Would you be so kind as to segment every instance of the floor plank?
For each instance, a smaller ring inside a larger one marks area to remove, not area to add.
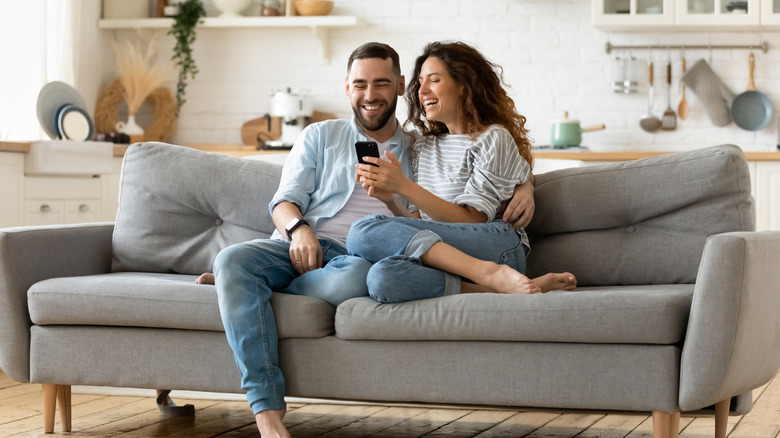
[[[521,437],[529,434],[549,423],[561,415],[560,413],[542,412],[518,412],[512,416],[475,436],[479,438],[510,437]]]
[[[323,415],[298,424],[289,428],[290,434],[297,438],[315,438],[363,419],[388,408],[380,406],[359,406],[343,406],[327,415]]]
[[[340,438],[344,437],[359,438],[370,437],[394,426],[425,411],[425,409],[402,407],[389,407],[389,408],[379,411],[364,418],[362,420],[350,423],[321,436],[324,438]]]
[[[504,421],[514,415],[516,412],[505,410],[498,411],[484,410],[477,410],[470,413],[425,435],[426,438],[440,437],[459,438],[467,438],[472,437],[490,428],[495,424]]]
[[[622,438],[627,436],[643,422],[648,419],[648,415],[616,414],[606,415],[597,421],[576,437],[581,438]]]
[[[372,435],[372,438],[415,438],[423,436],[440,428],[472,412],[472,410],[448,409],[427,409],[417,415],[399,423],[376,434]]]
[[[72,429],[74,433],[66,436],[93,436],[88,433],[81,433],[94,425],[107,423],[123,417],[130,414],[129,409],[135,409],[142,404],[149,401],[135,397],[117,397],[106,397],[72,407]],[[3,425],[3,430],[6,436],[23,437],[35,437],[42,436],[43,423],[42,414],[19,421]],[[55,425],[55,432],[61,431],[58,409]]]
[[[600,420],[605,416],[601,414],[594,414],[574,413],[572,414],[564,414],[559,416],[538,429],[527,435],[527,438],[550,438],[554,437],[561,438],[571,438],[581,433]]]

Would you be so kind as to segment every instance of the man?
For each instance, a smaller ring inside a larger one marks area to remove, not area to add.
[[[277,229],[271,239],[262,239],[231,246],[220,252],[213,265],[222,321],[242,377],[242,387],[255,414],[258,428],[263,437],[283,437],[290,436],[282,422],[286,409],[284,398],[285,382],[278,364],[276,324],[269,301],[272,291],[315,296],[336,305],[349,298],[367,295],[365,279],[370,264],[363,259],[346,255],[345,242],[350,223],[370,213],[391,214],[382,202],[369,196],[355,180],[355,167],[358,160],[354,147],[356,141],[377,141],[381,154],[386,150],[393,152],[403,164],[405,173],[411,175],[408,155],[411,137],[404,133],[395,116],[397,100],[403,93],[405,87],[397,52],[385,44],[367,43],[354,51],[349,59],[345,89],[354,113],[353,120],[333,120],[311,125],[304,130],[286,162],[279,188],[269,207]]]
[[[345,89],[354,113],[352,120],[331,120],[309,126],[302,133],[286,162],[279,187],[269,206],[276,229],[271,239],[262,239],[231,246],[219,253],[213,265],[221,315],[226,334],[242,376],[242,386],[255,415],[258,428],[262,437],[290,437],[282,422],[286,411],[284,378],[278,366],[277,335],[275,319],[269,301],[272,291],[318,297],[335,306],[349,298],[368,295],[365,277],[371,264],[361,258],[346,255],[346,236],[352,222],[369,214],[391,214],[383,202],[369,196],[355,179],[357,159],[354,142],[370,140],[379,143],[380,157],[388,150],[398,158],[407,177],[412,175],[409,158],[411,137],[405,133],[395,117],[397,100],[404,92],[405,85],[397,52],[385,44],[367,43],[356,49],[349,58]],[[525,226],[533,213],[533,184],[518,187],[515,192],[530,190],[530,195],[514,197],[504,217],[513,218],[516,225]],[[199,282],[212,282],[214,278],[205,278]]]

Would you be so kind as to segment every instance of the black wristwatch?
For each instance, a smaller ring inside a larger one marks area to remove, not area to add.
[[[292,240],[292,233],[298,228],[303,225],[310,226],[304,219],[296,218],[289,222],[285,228],[288,239]]]

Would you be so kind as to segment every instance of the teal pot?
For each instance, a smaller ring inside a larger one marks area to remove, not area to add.
[[[582,128],[578,120],[568,118],[568,112],[564,112],[564,119],[553,122],[551,136],[551,144],[555,147],[574,147],[579,146],[582,140],[582,134],[585,132],[591,132],[605,129],[605,124],[594,125]]]

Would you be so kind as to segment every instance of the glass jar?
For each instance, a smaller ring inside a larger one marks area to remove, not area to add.
[[[277,16],[284,15],[284,0],[262,0],[261,16]]]

